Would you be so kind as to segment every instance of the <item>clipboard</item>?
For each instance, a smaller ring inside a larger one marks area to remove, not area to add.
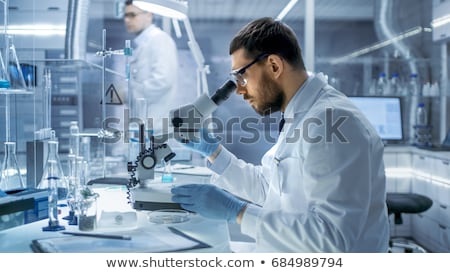
[[[127,240],[103,238],[96,238],[85,236],[63,236],[32,240],[30,247],[34,253],[153,253],[176,252],[206,248],[212,247],[211,246],[199,240],[188,235],[173,227],[167,227],[166,229],[157,231],[151,230],[145,230],[139,229],[128,232],[126,235],[131,236],[131,240]]]

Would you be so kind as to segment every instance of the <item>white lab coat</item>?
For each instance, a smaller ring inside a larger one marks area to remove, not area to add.
[[[174,102],[177,90],[178,66],[177,49],[174,41],[169,35],[154,25],[150,25],[133,40],[134,46],[133,53],[130,62],[131,79],[130,84],[134,103],[139,98],[145,98],[147,101],[147,112],[145,117],[141,108],[137,109],[139,118],[153,118],[153,130],[161,130],[162,126],[162,118],[169,117],[169,111],[175,107]]]
[[[238,159],[224,148],[210,167],[214,170],[214,164],[226,165],[220,172],[212,177],[212,182],[254,203],[248,206],[242,218],[241,232],[256,239],[256,251],[261,252],[387,252],[388,246],[389,228],[385,195],[385,177],[383,159],[383,144],[369,122],[345,96],[327,84],[323,77],[319,75],[309,79],[296,95],[291,99],[285,112],[286,122],[277,142],[263,157],[261,166],[252,165]],[[326,109],[330,109],[335,123],[342,117],[348,117],[338,128],[349,142],[341,144],[335,134],[330,142],[326,140],[326,125],[319,126],[320,121],[326,122],[327,114]],[[313,140],[318,136],[324,137],[321,141],[306,141],[305,132]],[[304,126],[309,124],[308,131]]]

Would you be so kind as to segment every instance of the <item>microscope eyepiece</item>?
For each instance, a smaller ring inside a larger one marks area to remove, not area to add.
[[[220,105],[223,101],[227,100],[231,94],[235,90],[237,86],[236,85],[232,80],[229,80],[223,84],[215,93],[211,98],[211,99],[216,105]]]

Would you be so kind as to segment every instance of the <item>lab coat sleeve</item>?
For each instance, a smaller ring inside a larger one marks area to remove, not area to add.
[[[262,205],[265,199],[267,188],[268,190],[268,180],[266,177],[269,173],[261,166],[257,166],[247,163],[242,160],[238,159],[230,152],[225,148],[223,146],[221,151],[213,164],[209,164],[209,168],[214,171],[214,173],[211,178],[211,183],[223,188],[244,199],[259,205]]]
[[[358,243],[358,239],[362,231],[369,228],[365,225],[369,212],[370,203],[374,201],[375,190],[371,184],[373,172],[381,171],[371,167],[380,165],[378,160],[382,160],[382,151],[374,147],[370,134],[362,123],[341,110],[333,110],[334,117],[347,116],[346,120],[339,129],[346,139],[343,143],[334,137],[331,141],[324,141],[327,135],[326,126],[311,126],[308,134],[313,137],[318,136],[323,136],[323,140],[317,143],[312,143],[301,140],[297,147],[302,150],[303,159],[299,160],[299,166],[289,165],[282,176],[289,179],[282,181],[281,198],[283,203],[295,204],[297,196],[290,194],[289,189],[296,183],[302,183],[306,199],[306,210],[301,211],[292,206],[289,210],[282,206],[278,209],[273,210],[250,206],[243,216],[241,227],[242,232],[256,239],[260,250],[268,249],[283,252],[352,252]],[[290,168],[299,168],[303,174],[300,181],[289,174]],[[379,202],[378,208],[383,210],[384,202],[384,197],[381,192],[377,197]],[[315,117],[325,120],[325,113],[316,113]],[[378,231],[374,230],[376,237]]]

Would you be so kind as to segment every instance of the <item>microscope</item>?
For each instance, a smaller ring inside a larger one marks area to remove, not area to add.
[[[166,142],[171,138],[183,143],[191,141],[199,141],[199,131],[205,119],[214,112],[217,107],[223,102],[228,99],[230,95],[237,87],[235,82],[228,80],[210,97],[205,94],[201,95],[197,100],[192,103],[170,111],[170,118],[173,128],[173,132],[150,137],[150,147],[145,147],[145,131],[144,124],[140,124],[139,129],[139,144],[140,142],[139,154],[134,162],[128,162],[128,170],[130,177],[128,185],[129,200],[134,209],[143,210],[176,209],[180,209],[179,204],[171,202],[171,194],[170,190],[173,185],[170,183],[151,183],[154,178],[155,166],[161,161],[167,162],[177,156]]]

